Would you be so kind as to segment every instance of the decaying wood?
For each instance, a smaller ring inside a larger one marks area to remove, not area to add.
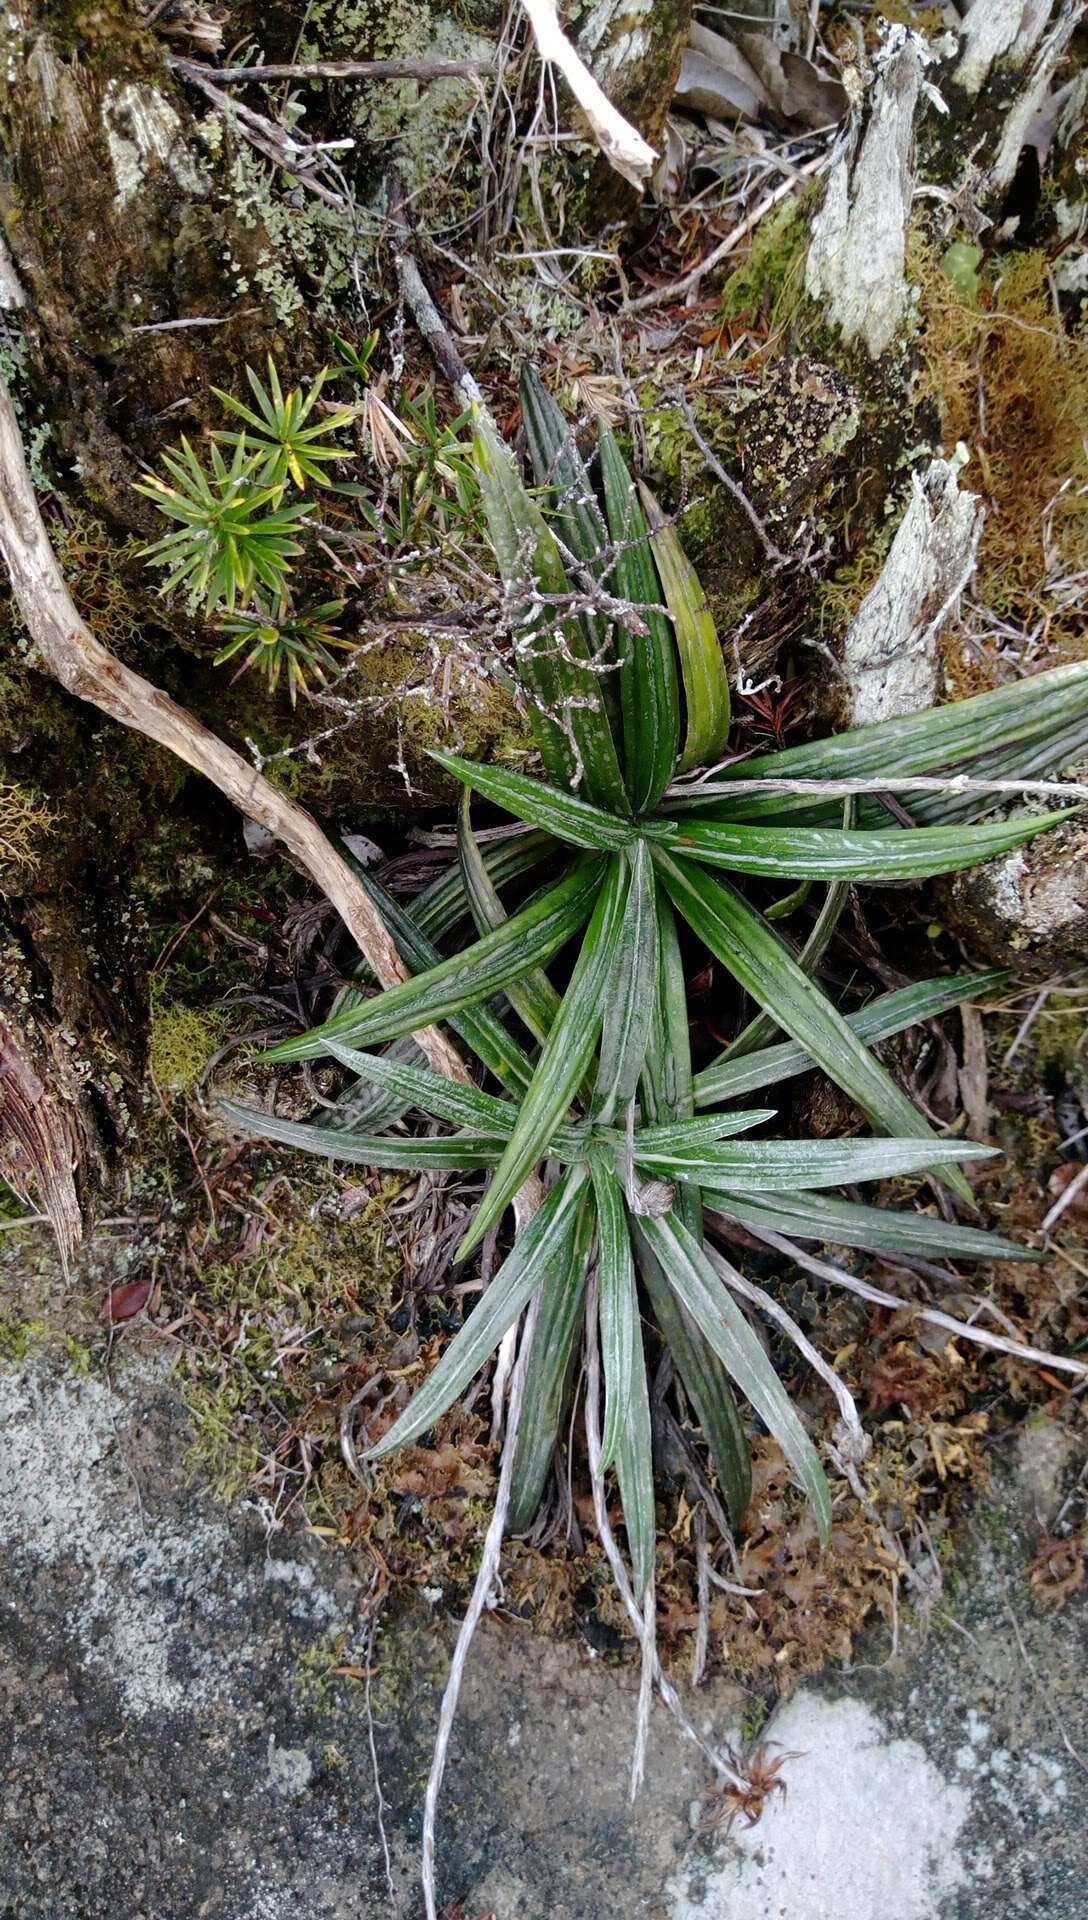
[[[1033,50],[1045,28],[1052,9],[1052,0],[973,0],[964,20],[962,54],[953,78],[970,95],[978,95],[996,61],[1006,56],[1013,65],[1022,63]]]
[[[14,410],[6,386],[0,383],[0,544],[15,597],[44,667],[66,690],[127,727],[160,744],[210,780],[241,812],[284,844],[338,912],[379,982],[389,986],[409,978],[409,972],[367,893],[308,812],[277,789],[238,754],[165,693],[109,653],[81,619],[70,596],[39,511]],[[428,1028],[416,1036],[434,1069],[462,1082],[469,1077],[457,1051],[437,1028]]]
[[[848,343],[861,337],[875,359],[889,347],[906,312],[909,292],[905,274],[906,234],[915,183],[913,145],[914,117],[929,52],[923,38],[903,26],[894,26],[875,60],[877,76],[860,145],[847,144],[831,168],[823,206],[814,221],[806,269],[806,290],[812,298],[826,303],[827,314]]]
[[[635,187],[641,189],[650,177],[658,158],[657,153],[611,102],[561,27],[555,0],[522,0],[522,6],[529,20],[540,57],[558,68],[571,90],[603,154],[615,171]]]
[[[0,1014],[0,1168],[6,1181],[27,1203],[41,1206],[50,1223],[65,1272],[82,1238],[83,1224],[76,1175],[84,1144],[82,1127],[76,1107],[63,1097],[60,1075],[50,1074],[48,1084],[37,1071],[13,1026]]]
[[[989,170],[988,182],[992,191],[997,192],[1009,186],[1015,175],[1023,146],[1030,144],[1033,125],[1043,109],[1057,71],[1077,27],[1085,15],[1085,0],[1067,0],[1038,46],[1026,71],[1023,89],[1006,113],[996,154]],[[1042,10],[1045,21],[1048,7]]]
[[[940,688],[939,633],[972,573],[986,510],[976,496],[959,487],[959,464],[936,458],[923,473],[912,475],[912,496],[877,583],[862,604],[842,643],[841,661],[844,677],[845,724],[864,725],[932,706]]]

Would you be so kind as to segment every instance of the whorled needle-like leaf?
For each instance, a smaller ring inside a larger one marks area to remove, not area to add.
[[[727,748],[730,719],[729,685],[717,632],[705,593],[674,529],[647,486],[639,482],[640,493],[650,526],[650,544],[665,598],[671,614],[686,701],[686,731],[678,770],[682,772],[718,760]]]
[[[822,1541],[830,1538],[831,1502],[824,1470],[791,1402],[752,1328],[710,1265],[701,1246],[673,1214],[661,1219],[643,1218],[637,1226],[681,1302],[783,1450],[812,1505]]]
[[[616,856],[610,859],[563,1003],[538,1060],[533,1079],[523,1099],[517,1123],[502,1160],[456,1256],[463,1259],[501,1215],[548,1144],[589,1064],[600,1030],[604,1000],[612,974],[628,890],[628,876],[623,862]]]
[[[583,1194],[586,1179],[583,1170],[573,1167],[563,1175],[512,1249],[468,1319],[443,1354],[429,1377],[388,1432],[365,1455],[376,1461],[425,1431],[453,1404],[499,1344],[509,1327],[513,1325],[565,1244]]]

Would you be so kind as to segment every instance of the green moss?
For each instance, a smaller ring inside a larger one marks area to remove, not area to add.
[[[28,881],[40,864],[44,843],[57,823],[57,817],[38,790],[20,783],[0,780],[0,876],[11,889]]]
[[[153,992],[149,1047],[149,1067],[161,1092],[188,1093],[194,1089],[206,1069],[225,1026],[225,1014],[215,1009],[199,1009],[161,999]]]
[[[52,1329],[47,1321],[40,1319],[21,1320],[16,1318],[0,1318],[0,1365],[11,1368],[20,1368],[32,1354],[42,1348],[52,1338]]]
[[[804,275],[814,191],[812,187],[785,201],[758,225],[754,239],[742,264],[727,279],[721,293],[721,312],[723,320],[758,316],[774,333],[789,326],[804,296]]]

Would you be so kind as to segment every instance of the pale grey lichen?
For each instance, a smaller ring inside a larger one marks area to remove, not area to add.
[[[121,213],[157,166],[165,169],[184,193],[195,196],[206,194],[207,184],[190,155],[179,115],[162,94],[149,85],[111,78],[102,99],[102,121],[116,184],[115,209]]]
[[[935,700],[940,684],[939,635],[973,569],[986,510],[976,496],[958,486],[964,456],[952,461],[934,459],[924,474],[913,474],[911,499],[876,584],[861,605],[843,641],[841,656],[845,690],[845,725],[866,725],[928,707]]]

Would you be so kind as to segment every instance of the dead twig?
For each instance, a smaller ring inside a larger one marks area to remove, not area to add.
[[[169,64],[177,70],[188,73],[199,73],[218,86],[234,85],[252,81],[355,79],[428,81],[447,78],[471,78],[496,72],[495,63],[488,60],[416,60],[391,58],[359,61],[329,61],[220,67],[175,56],[169,59]]]
[[[768,1229],[746,1223],[745,1231],[776,1250],[816,1277],[854,1293],[868,1302],[894,1311],[907,1312],[960,1338],[966,1339],[1016,1358],[1073,1374],[1080,1378],[1088,1377],[1088,1365],[1069,1356],[1056,1355],[989,1332],[979,1327],[877,1288],[844,1269],[807,1253],[796,1242]],[[708,1211],[707,1220],[712,1226],[723,1224],[732,1231],[733,1221],[726,1211]]]
[[[656,152],[610,101],[561,27],[555,0],[521,0],[522,7],[529,20],[541,60],[552,64],[560,70],[583,113],[602,152],[612,167],[635,187],[642,189],[659,159]]]

